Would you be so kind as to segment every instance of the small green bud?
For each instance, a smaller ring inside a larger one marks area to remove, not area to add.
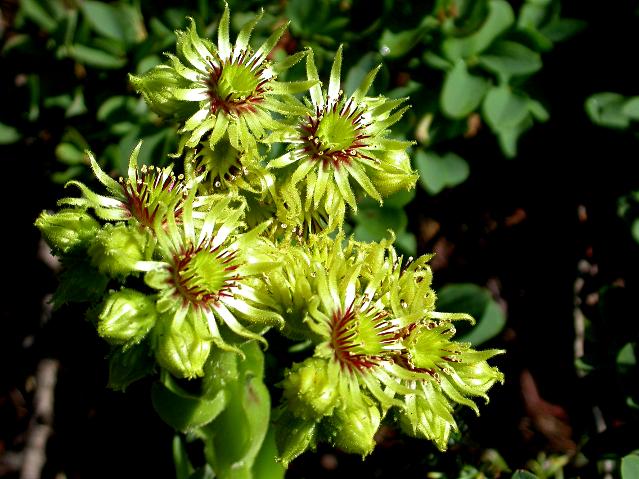
[[[119,291],[111,293],[106,300],[98,321],[98,333],[112,344],[133,344],[142,340],[154,325],[157,315],[154,300],[141,292],[126,288]]]
[[[183,118],[192,113],[193,105],[189,102],[182,101],[175,98],[174,93],[175,89],[182,89],[190,87],[190,82],[186,80],[174,69],[166,65],[159,65],[140,76],[129,75],[129,79],[133,87],[141,94],[151,110],[160,115],[166,117],[171,117],[175,116]]]
[[[330,415],[335,406],[338,396],[337,386],[338,380],[336,366],[332,368],[330,363],[323,359],[311,357],[301,363],[297,363],[287,374],[283,383],[284,391],[283,395],[287,402],[288,409],[297,417],[310,420],[319,420],[322,416]]]
[[[125,276],[129,274],[135,270],[136,263],[144,259],[144,247],[146,243],[146,234],[137,228],[131,227],[121,224],[114,226],[108,223],[97,234],[94,240],[88,250],[93,265],[97,267],[100,271],[112,277]]]
[[[373,167],[369,168],[369,175],[372,182],[383,197],[389,196],[399,191],[413,189],[419,176],[412,170],[409,155],[403,150],[392,150],[385,153],[379,167]]]
[[[170,316],[161,316],[154,330],[156,342],[156,358],[159,364],[177,377],[187,378],[203,377],[203,367],[209,355],[211,348],[211,341],[203,340],[189,318],[174,318]]]
[[[354,401],[350,402],[343,407],[336,409],[334,413],[325,425],[329,440],[337,447],[349,453],[361,454],[363,457],[371,453],[375,445],[374,436],[378,429],[381,421],[381,416],[378,407],[374,405],[371,401],[364,397],[362,401]]]
[[[89,241],[94,238],[100,227],[99,223],[88,213],[84,210],[80,209],[64,209],[56,213],[52,214],[43,211],[35,222],[35,226],[39,228],[44,238],[56,254],[63,253],[67,253],[76,248],[87,246]]]

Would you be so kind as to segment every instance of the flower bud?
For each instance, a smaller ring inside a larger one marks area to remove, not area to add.
[[[453,407],[436,383],[423,382],[420,393],[410,397],[406,402],[406,407],[398,410],[397,414],[402,431],[411,436],[431,440],[442,451],[446,450],[451,431],[457,430],[457,425],[453,415]]]
[[[67,253],[74,249],[87,246],[89,241],[94,238],[100,227],[99,223],[88,213],[84,210],[80,209],[64,209],[56,213],[52,214],[43,211],[35,222],[35,226],[39,228],[44,238],[56,254],[63,253]]]
[[[135,270],[136,263],[144,259],[144,248],[146,241],[146,234],[139,229],[122,224],[114,226],[110,224],[106,224],[97,234],[88,251],[93,265],[97,267],[100,271],[112,277],[125,276],[129,274]]]
[[[111,293],[106,300],[98,321],[98,333],[112,344],[135,344],[143,339],[155,323],[157,315],[154,301],[146,295],[131,289],[125,288],[119,291]]]
[[[154,330],[156,345],[156,358],[159,364],[177,377],[186,378],[191,378],[203,376],[203,367],[209,355],[211,348],[211,341],[203,340],[189,318],[176,318],[169,316],[161,316]]]
[[[364,457],[372,451],[375,445],[374,436],[378,429],[381,421],[381,416],[378,407],[374,405],[371,401],[364,397],[359,401],[352,401],[337,409],[326,423],[328,439],[336,446],[346,452],[360,454]]]
[[[306,359],[304,362],[295,364],[292,369],[288,371],[283,383],[284,391],[283,395],[287,402],[287,407],[295,416],[305,419],[318,420],[323,416],[331,414],[337,400],[337,384],[338,380],[336,368],[331,366],[329,362],[314,357]]]
[[[138,77],[130,74],[129,79],[133,87],[141,94],[151,110],[160,115],[166,117],[186,117],[193,107],[191,103],[176,99],[173,93],[174,89],[182,89],[190,87],[190,83],[180,76],[176,70],[166,65],[158,65],[142,75]]]
[[[408,190],[414,187],[418,177],[411,167],[409,155],[403,150],[393,150],[385,153],[384,158],[379,167],[369,167],[368,172],[371,180],[375,187],[383,197],[387,197],[401,190]]]

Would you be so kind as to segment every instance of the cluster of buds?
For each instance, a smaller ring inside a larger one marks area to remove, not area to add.
[[[254,342],[266,345],[265,332],[273,327],[291,341],[306,342],[314,347],[306,360],[288,366],[279,385],[284,390],[274,420],[281,461],[287,463],[320,440],[364,456],[373,450],[375,434],[385,416],[394,417],[406,434],[431,440],[442,450],[446,448],[450,432],[457,428],[453,414],[456,404],[478,409],[473,398],[487,398],[486,391],[503,376],[486,362],[500,350],[475,351],[466,343],[453,341],[455,320],[473,320],[466,315],[436,312],[427,255],[404,263],[390,241],[363,244],[343,236],[346,211],[356,211],[358,199],[367,195],[381,203],[386,196],[414,186],[417,178],[407,152],[410,142],[391,139],[389,129],[405,112],[404,100],[367,96],[379,68],[372,70],[349,96],[341,90],[342,49],[337,50],[327,89],[323,89],[310,49],[274,62],[269,59],[287,25],[280,27],[255,51],[248,42],[260,16],[243,26],[233,46],[229,37],[230,14],[227,6],[219,22],[217,44],[199,36],[193,21],[177,35],[177,56],[130,80],[154,112],[179,124],[180,146],[174,157],[183,159],[183,171],[136,164],[140,145],[131,153],[127,178],[112,179],[89,154],[92,168],[104,191],[97,193],[76,180],[69,183],[80,195],[60,200],[60,211],[41,214],[36,223],[55,254],[71,267],[78,265],[105,280],[94,319],[98,333],[113,346],[113,361],[153,360],[155,369],[179,378],[196,378],[216,369],[206,366],[220,350],[243,356],[243,344]],[[291,66],[305,59],[307,79],[289,82],[278,80]],[[269,157],[276,144],[283,144],[283,155]]]

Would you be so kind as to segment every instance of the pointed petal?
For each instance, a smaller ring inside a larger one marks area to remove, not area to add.
[[[382,199],[379,193],[360,165],[356,163],[348,164],[344,163],[344,166],[350,174],[359,184],[366,192],[370,196],[376,200],[381,202]]]
[[[331,103],[331,101],[337,101],[339,95],[341,83],[340,82],[341,69],[342,57],[342,45],[340,45],[338,49],[331,69],[329,85],[328,90],[328,94],[327,103]]]
[[[360,84],[357,89],[352,95],[353,99],[356,104],[360,102],[365,96],[372,85],[375,78],[381,67],[381,64],[380,64],[366,75]]]
[[[222,16],[219,23],[218,30],[218,52],[221,59],[226,60],[230,58],[231,52],[230,38],[229,31],[230,17],[230,13],[228,3],[225,3],[225,8]]]
[[[264,61],[267,56],[273,49],[286,29],[287,29],[290,22],[287,22],[279,27],[261,46],[255,53],[251,58],[248,63],[254,65],[253,69]]]
[[[238,58],[242,52],[242,51],[247,49],[250,37],[253,30],[256,25],[261,19],[264,12],[261,8],[260,11],[253,20],[246,23],[242,28],[236,40],[233,55],[234,59]]]

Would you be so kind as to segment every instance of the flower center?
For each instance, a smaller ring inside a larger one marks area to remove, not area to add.
[[[376,366],[383,358],[388,345],[394,343],[395,329],[386,318],[389,314],[385,311],[379,311],[372,307],[357,312],[352,305],[344,312],[338,310],[332,315],[330,344],[336,360],[343,366],[351,370],[356,369],[361,370]]]
[[[262,65],[253,70],[250,64],[245,63],[250,52],[245,52],[237,58],[228,63],[220,60],[210,63],[210,76],[207,82],[212,113],[216,113],[220,110],[227,114],[240,114],[247,111],[255,111],[255,105],[263,101],[267,83],[269,79],[265,72],[266,66]]]
[[[319,148],[326,153],[334,153],[338,151],[348,149],[354,142],[356,135],[354,126],[350,120],[341,116],[335,112],[330,112],[321,118],[318,125],[316,135],[319,140]]]
[[[255,91],[259,82],[247,66],[235,64],[229,64],[223,68],[217,82],[217,92],[220,97],[228,100],[237,102],[245,99]]]
[[[366,146],[364,140],[370,136],[364,134],[361,114],[356,109],[352,109],[350,101],[339,108],[336,103],[331,107],[326,106],[314,116],[308,116],[307,121],[300,125],[301,139],[303,143],[303,150],[305,154],[315,161],[321,162],[324,167],[332,166],[337,168],[343,163],[349,164],[354,157],[369,158],[361,153],[360,148]]]
[[[136,172],[135,177],[126,179],[120,178],[119,182],[122,188],[130,214],[144,226],[151,228],[159,211],[165,207],[174,208],[176,219],[181,215],[186,189],[182,181],[183,175],[176,177],[172,171],[144,165]]]
[[[173,280],[177,290],[185,301],[197,306],[208,306],[216,303],[224,296],[232,296],[230,291],[239,277],[232,272],[239,267],[235,260],[235,253],[225,250],[219,253],[204,248],[198,249],[190,249],[176,257],[172,270]]]

